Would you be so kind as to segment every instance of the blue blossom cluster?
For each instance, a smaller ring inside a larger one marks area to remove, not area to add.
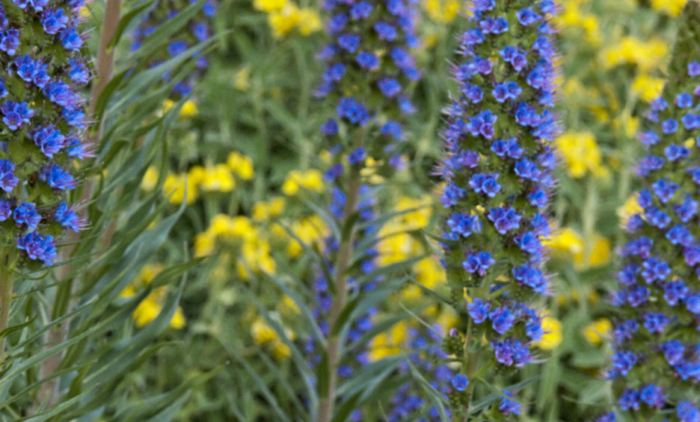
[[[439,174],[445,182],[441,203],[447,210],[443,240],[448,281],[459,300],[455,305],[464,313],[472,342],[485,336],[490,352],[480,354],[478,366],[489,365],[488,360],[502,368],[518,368],[533,362],[532,344],[542,336],[541,318],[535,303],[550,292],[548,277],[542,269],[547,255],[540,240],[549,234],[547,207],[556,182],[552,174],[557,162],[550,143],[559,131],[553,109],[555,74],[553,32],[549,19],[557,10],[552,0],[529,1],[473,0],[469,26],[461,38],[460,54],[463,60],[454,67],[454,75],[460,86],[460,93],[447,108],[448,122],[444,133],[446,157],[439,168]],[[505,414],[520,414],[520,405],[507,394],[498,408]],[[464,346],[450,348],[450,353],[465,350],[465,360],[475,359],[469,350],[479,346],[471,343]],[[466,288],[470,300],[465,310],[461,292]],[[456,389],[456,398],[467,398]],[[462,370],[468,375],[467,364]]]
[[[404,137],[404,131],[401,121],[405,116],[414,113],[415,109],[407,94],[408,86],[421,77],[410,49],[417,47],[418,41],[414,34],[416,0],[392,0],[380,2],[361,0],[326,0],[323,7],[330,15],[326,25],[332,40],[318,55],[325,65],[322,81],[315,94],[321,98],[329,98],[336,103],[335,116],[324,123],[320,131],[326,136],[339,137],[352,145],[353,150],[360,149],[356,156],[366,155],[380,160],[387,170],[398,164],[399,143]],[[353,133],[360,132],[374,141],[365,145],[359,144]]]
[[[0,120],[0,247],[7,252],[14,249],[19,259],[52,265],[57,257],[56,238],[66,231],[78,232],[83,224],[75,209],[67,202],[69,192],[77,187],[77,176],[71,172],[78,161],[90,155],[85,133],[89,123],[85,110],[86,101],[83,92],[91,77],[91,72],[81,52],[85,40],[79,29],[79,9],[83,4],[82,0],[70,0],[49,2],[45,0],[13,0],[0,3]]]
[[[196,45],[209,39],[212,34],[211,23],[216,11],[216,3],[212,0],[207,0],[202,7],[201,11],[187,24],[187,29],[184,29],[171,37],[166,48],[153,64],[155,66],[180,55]],[[197,2],[197,0],[157,0],[133,33],[132,51],[138,50],[148,38],[152,34],[165,22],[172,20],[188,6]],[[173,88],[173,94],[178,98],[190,95],[196,82],[204,73],[210,64],[204,55],[198,53],[195,57],[195,70],[183,80],[176,83]],[[173,78],[171,72],[165,72],[163,76],[164,81],[169,81]]]
[[[641,188],[637,199],[642,211],[628,220],[625,227],[630,239],[621,247],[622,265],[617,275],[618,289],[612,294],[612,303],[619,311],[614,330],[614,353],[608,374],[615,382],[619,408],[625,412],[639,415],[674,414],[682,422],[700,421],[697,397],[700,378],[700,287],[697,280],[700,275],[700,231],[698,225],[700,170],[697,150],[700,143],[700,55],[697,51],[697,38],[688,46],[683,47],[688,34],[681,29],[671,74],[662,96],[653,102],[646,116],[646,125],[639,137],[646,151],[637,168]],[[690,30],[695,32],[700,19],[700,13],[687,19],[694,20]]]

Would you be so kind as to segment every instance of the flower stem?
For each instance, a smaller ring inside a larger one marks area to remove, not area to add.
[[[121,15],[121,8],[122,0],[107,0],[105,12],[100,37],[96,68],[96,78],[92,88],[89,109],[90,114],[94,113],[99,98],[112,77],[114,66],[114,52],[110,45],[117,31]],[[40,368],[40,378],[48,380],[41,385],[37,397],[36,410],[43,406],[50,406],[56,402],[58,395],[58,378],[50,376],[59,368],[62,356],[56,352],[43,361]],[[51,316],[53,320],[63,315],[68,311],[73,284],[74,265],[66,264],[58,268],[56,276],[60,283],[55,297]],[[46,347],[50,348],[63,342],[67,335],[67,323],[64,322],[56,325],[47,332]],[[66,260],[72,256],[77,248],[80,235],[76,234],[71,236],[61,255]],[[92,196],[94,181],[87,180],[81,194],[81,202],[88,202]],[[98,124],[97,139],[102,139],[103,121]]]
[[[319,403],[318,418],[319,422],[329,422],[333,416],[337,378],[337,370],[340,360],[340,343],[339,334],[334,328],[340,314],[345,306],[347,299],[347,273],[352,255],[355,235],[354,227],[345,228],[351,220],[359,202],[360,184],[360,177],[359,170],[353,170],[348,185],[347,200],[339,227],[348,234],[341,240],[334,268],[335,272],[333,282],[335,292],[329,316],[329,327],[331,331],[327,343],[327,350],[329,374],[327,388]]]
[[[13,283],[12,271],[10,267],[10,256],[3,253],[0,264],[0,334],[8,328],[10,307]],[[0,362],[4,361],[5,337],[3,333],[0,339]]]

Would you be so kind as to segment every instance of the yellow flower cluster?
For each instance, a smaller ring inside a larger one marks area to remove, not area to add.
[[[252,220],[244,216],[229,217],[223,214],[217,214],[212,220],[207,230],[197,235],[194,242],[194,250],[195,256],[200,257],[211,255],[217,247],[218,242],[230,242],[239,248],[236,263],[236,268],[239,276],[247,281],[251,276],[251,272],[271,274],[276,271],[276,263],[271,254],[270,244],[266,236],[254,225]]]
[[[268,23],[272,30],[274,37],[281,38],[288,35],[296,30],[303,36],[308,36],[318,31],[322,28],[321,18],[316,10],[311,8],[299,8],[294,2],[287,0],[254,0],[254,8],[267,14]]]
[[[422,5],[426,13],[431,20],[438,23],[450,23],[458,16],[461,11],[461,2],[458,0],[423,0]]]
[[[637,38],[631,36],[627,36],[606,48],[601,51],[601,61],[606,68],[611,68],[619,65],[626,64],[636,65],[640,72],[648,72],[657,69],[666,57],[668,50],[667,42],[661,39],[652,39],[648,41],[643,41]]]
[[[686,4],[688,0],[651,0],[651,5],[653,9],[660,11],[674,17],[679,16]]]
[[[143,327],[156,319],[162,310],[163,306],[163,301],[166,291],[166,287],[160,287],[155,289],[144,299],[143,299],[132,313],[132,317],[137,327]],[[127,298],[136,295],[139,290],[146,288],[153,280],[161,270],[160,266],[150,265],[143,268],[136,280],[132,281],[119,295]],[[170,327],[176,329],[180,329],[184,327],[186,323],[183,310],[178,306],[169,323]]]
[[[422,198],[400,197],[391,212],[399,214],[383,225],[378,234],[380,240],[378,244],[378,265],[386,266],[402,262],[423,255],[427,252],[423,243],[410,232],[425,229],[431,221],[433,205],[431,197],[427,196]],[[412,270],[416,280],[421,286],[431,289],[435,288],[446,281],[446,274],[437,256],[427,256],[413,264]],[[410,301],[416,301],[423,297],[423,292],[419,286],[412,284],[404,288],[401,293],[402,299]]]
[[[272,327],[261,317],[257,317],[253,322],[251,326],[251,335],[255,343],[268,349],[274,357],[281,360],[289,358],[291,355],[291,349],[282,340],[276,330]],[[293,332],[289,331],[285,331],[286,336],[291,340],[293,337]]]
[[[198,106],[196,102],[192,100],[186,100],[183,104],[179,111],[179,116],[182,118],[190,118],[194,117],[198,115]],[[166,99],[163,103],[162,112],[168,112],[177,103],[170,99]]]
[[[656,99],[661,95],[665,80],[660,78],[654,77],[644,73],[637,75],[633,81],[631,86],[632,92],[644,101],[649,103]]]
[[[551,316],[547,315],[542,318],[542,323],[541,325],[543,332],[541,339],[534,344],[542,350],[552,350],[558,347],[561,343],[563,338],[562,331],[562,323],[557,319]]]
[[[386,330],[372,338],[369,347],[369,360],[373,362],[386,358],[401,354],[405,348],[405,344],[408,339],[408,335],[409,325],[404,321],[400,321],[395,324],[388,330]]]
[[[602,164],[602,159],[600,150],[593,134],[589,132],[566,132],[557,138],[555,142],[556,148],[559,154],[563,159],[569,174],[574,178],[582,178],[589,172],[593,175],[599,177],[603,177],[607,174],[607,170]]]
[[[570,228],[562,228],[554,233],[548,238],[543,240],[543,244],[551,250],[553,255],[563,258],[571,259],[576,267],[580,269],[593,268],[605,265],[609,263],[611,258],[611,244],[610,240],[599,234],[595,234],[588,242],[576,231]]]
[[[323,242],[329,231],[327,226],[321,217],[316,214],[311,216],[302,218],[294,222],[290,228],[291,234],[287,248],[287,254],[292,258],[296,258],[301,255],[305,248],[310,247],[317,247],[320,251],[323,247]],[[277,225],[273,229],[278,232],[282,228]],[[289,234],[285,233],[280,233],[281,237]]]
[[[601,38],[599,21],[594,14],[583,12],[581,9],[582,4],[587,0],[567,0],[562,3],[562,11],[555,19],[555,24],[562,29],[579,29],[584,32],[586,41],[593,45],[597,45],[601,43]]]
[[[596,346],[602,344],[603,341],[608,338],[612,329],[612,325],[611,321],[605,318],[601,318],[594,321],[589,324],[583,328],[582,333],[583,336],[586,340],[589,343]]]
[[[186,174],[171,173],[166,176],[163,187],[164,192],[172,204],[180,204],[184,201],[189,205],[198,199],[200,192],[232,192],[236,185],[236,178],[245,181],[251,180],[254,175],[253,163],[250,158],[234,151],[229,154],[227,162],[208,166],[194,166]],[[141,186],[145,191],[150,191],[156,186],[159,176],[156,168],[150,167],[145,174]]]
[[[313,169],[304,171],[296,170],[291,171],[283,183],[281,188],[283,193],[288,196],[296,196],[303,190],[319,193],[324,191],[325,187],[322,174],[320,171]]]

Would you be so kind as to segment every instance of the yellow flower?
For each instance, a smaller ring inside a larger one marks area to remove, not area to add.
[[[258,202],[254,204],[253,209],[252,216],[255,221],[263,221],[271,219],[279,216],[283,213],[285,206],[286,202],[283,197],[276,197],[278,198],[273,198],[267,201]]]
[[[294,222],[291,228],[292,236],[287,247],[287,252],[290,257],[295,258],[301,255],[305,247],[309,247],[316,246],[321,248],[323,243],[323,239],[328,235],[328,229],[325,223],[321,217],[314,215]]]
[[[278,11],[283,9],[287,4],[287,0],[254,0],[253,7],[257,10],[267,13]]]
[[[141,189],[145,191],[152,191],[155,187],[158,180],[158,170],[154,166],[150,166],[144,174],[141,184]]]
[[[237,90],[242,91],[247,91],[250,87],[250,75],[251,71],[249,66],[243,66],[234,74],[233,85]]]
[[[593,345],[600,345],[603,341],[603,340],[609,336],[612,329],[612,324],[609,320],[605,318],[601,318],[594,321],[583,328],[582,333],[587,342]]]
[[[162,300],[166,291],[165,287],[161,287],[154,290],[139,303],[132,313],[132,317],[136,326],[140,328],[150,323],[158,317],[162,310]],[[120,294],[121,297],[130,297],[135,295],[137,291],[152,282],[156,275],[161,271],[161,267],[157,265],[147,265],[142,269],[137,278],[126,287]],[[182,309],[177,307],[169,323],[170,327],[176,329],[184,328],[186,321]]]
[[[661,95],[665,81],[660,78],[655,78],[645,74],[638,74],[632,83],[631,90],[645,102],[651,102],[656,99]]]
[[[640,214],[643,212],[643,208],[639,205],[638,200],[638,194],[635,193],[627,199],[623,205],[617,210],[617,214],[620,221],[623,226],[626,226],[629,220],[632,216]]]
[[[543,244],[551,250],[553,254],[562,257],[572,259],[576,267],[580,269],[600,266],[605,265],[610,261],[611,253],[611,245],[608,239],[598,234],[594,234],[589,244],[578,232],[570,228],[563,228],[554,233],[552,236],[543,240]],[[590,250],[586,249],[590,246]]]
[[[239,153],[240,152],[232,151],[228,156],[227,161],[227,165],[237,176],[243,180],[250,180],[254,177],[254,172],[253,163],[251,158]]]
[[[584,242],[582,237],[574,230],[570,228],[564,228],[553,233],[550,237],[543,240],[543,245],[551,250],[553,254],[558,255],[574,256],[584,252]]]
[[[273,342],[272,349],[272,353],[275,358],[279,360],[283,360],[289,358],[291,355],[291,350],[286,344],[281,341]]]
[[[307,190],[319,193],[324,190],[324,185],[322,173],[314,169],[305,171],[293,170],[287,177],[282,186],[282,192],[288,196],[296,196],[300,190]]]
[[[611,245],[609,239],[606,238],[596,233],[593,238],[591,247],[587,257],[585,251],[582,251],[574,256],[574,264],[579,268],[593,268],[605,265],[610,262],[611,254]]]
[[[594,45],[600,44],[601,38],[598,19],[595,15],[580,12],[580,2],[570,1],[563,4],[563,8],[562,13],[555,17],[555,24],[561,28],[564,29],[570,28],[583,30],[587,42]]]
[[[605,174],[604,168],[601,163],[602,159],[596,140],[592,133],[586,132],[567,132],[558,137],[555,142],[558,152],[562,157],[570,175],[575,178],[581,178],[588,172],[596,176],[601,176]]]
[[[198,113],[198,108],[197,103],[192,100],[186,100],[183,104],[181,110],[180,108],[179,116],[185,118],[190,118],[196,116]]]
[[[281,10],[268,14],[268,23],[272,30],[274,37],[281,38],[292,32],[297,26],[300,20],[300,15],[298,7],[293,4],[288,4]]]
[[[285,294],[280,302],[279,307],[281,313],[288,315],[298,315],[301,313],[300,309],[293,299],[289,296]]]
[[[254,342],[260,346],[269,347],[269,349],[275,358],[280,359],[286,359],[291,355],[291,351],[287,345],[281,340],[277,332],[261,318],[256,318],[251,327],[251,334]]]
[[[413,268],[416,275],[416,280],[422,285],[430,289],[433,289],[446,281],[446,276],[445,271],[438,258],[436,257],[427,257],[417,262]]]
[[[179,111],[179,117],[186,118],[190,118],[196,116],[198,113],[198,108],[196,103],[192,100],[186,100],[183,104]],[[174,100],[166,99],[163,103],[162,110],[164,113],[170,111],[175,104]]]
[[[393,325],[390,329],[383,333],[379,334],[373,338],[369,346],[369,360],[373,362],[386,358],[398,355],[402,353],[407,337],[408,328],[406,323],[402,321]]]
[[[604,49],[601,53],[601,59],[605,67],[610,68],[623,64],[636,64],[643,73],[657,68],[665,58],[668,51],[667,43],[660,39],[653,39],[649,41],[643,41],[634,37],[629,36],[624,38],[618,43],[610,46]]]
[[[170,174],[165,178],[163,190],[165,194],[169,199],[170,203],[178,205],[184,202],[188,204],[194,203],[198,196],[197,183],[193,179],[186,176],[187,175],[174,174]]]
[[[540,348],[544,350],[553,350],[561,344],[562,340],[562,323],[557,319],[546,315],[542,320],[542,328],[544,333],[541,339],[535,344]]]
[[[194,253],[195,257],[202,257],[210,255],[214,252],[216,245],[216,237],[209,232],[204,232],[196,235],[194,243]]]
[[[229,167],[224,164],[218,164],[212,167],[208,167],[204,169],[204,173],[200,185],[202,190],[210,192],[231,192],[235,187],[235,181]],[[191,174],[192,179],[197,177],[191,173]]]
[[[251,334],[255,343],[259,345],[264,345],[271,342],[277,341],[279,338],[277,332],[261,318],[257,317],[251,326]]]
[[[686,4],[688,0],[651,0],[651,5],[654,10],[660,11],[674,17],[679,16]]]
[[[423,0],[423,7],[431,20],[440,23],[449,23],[453,21],[460,12],[460,1],[456,0]]]
[[[321,19],[317,11],[313,9],[309,8],[301,8],[298,13],[298,28],[300,35],[307,36],[313,33],[317,32],[322,28]]]

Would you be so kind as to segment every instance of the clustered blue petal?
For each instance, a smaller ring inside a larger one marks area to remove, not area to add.
[[[452,285],[463,285],[452,294],[458,297],[463,287],[471,298],[465,313],[472,327],[471,338],[486,338],[490,346],[486,358],[501,366],[518,368],[533,362],[532,342],[541,338],[543,332],[539,312],[533,305],[541,297],[550,293],[549,280],[543,268],[547,253],[539,238],[548,235],[547,210],[555,183],[552,171],[556,163],[551,143],[559,131],[553,111],[555,77],[553,29],[549,21],[556,8],[553,1],[529,1],[473,0],[469,27],[462,35],[460,49],[461,61],[453,67],[454,76],[460,85],[460,94],[447,108],[448,120],[443,134],[446,155],[438,170],[445,183],[441,200],[448,212],[443,237],[446,269]],[[520,414],[520,405],[507,391],[497,408],[504,414]],[[664,185],[663,189],[670,193],[672,186]]]
[[[81,50],[85,40],[79,29],[80,23],[79,9],[84,5],[81,0],[62,0],[51,2],[45,0],[13,1],[0,5],[0,55],[3,65],[0,69],[0,229],[0,243],[16,245],[21,264],[33,261],[52,266],[57,256],[56,241],[67,230],[76,232],[83,226],[82,219],[68,201],[68,191],[76,188],[79,177],[73,173],[78,161],[91,155],[89,144],[85,141],[88,119],[85,111],[86,99],[84,89],[92,75]]]
[[[617,276],[618,287],[611,297],[611,303],[620,310],[613,333],[615,349],[607,376],[614,380],[618,408],[637,415],[631,418],[652,418],[656,412],[663,419],[671,418],[671,409],[675,406],[677,419],[681,421],[700,421],[700,412],[691,400],[697,400],[697,384],[700,380],[700,337],[698,333],[700,310],[700,249],[698,223],[698,152],[693,140],[700,136],[698,121],[700,102],[694,92],[700,81],[699,61],[689,61],[688,55],[697,57],[697,50],[690,52],[683,51],[679,58],[688,64],[673,69],[682,69],[681,74],[671,76],[662,96],[653,102],[646,116],[645,127],[638,138],[647,151],[636,168],[642,186],[637,199],[642,211],[630,219],[625,228],[630,236],[621,249],[622,267]]]
[[[362,126],[365,139],[373,139],[372,143],[365,146],[368,156],[378,159],[385,166],[398,161],[400,142],[403,138],[402,118],[416,111],[407,94],[408,86],[420,77],[411,49],[417,46],[417,39],[414,33],[416,16],[415,0],[393,0],[389,2],[376,2],[337,0],[326,0],[323,7],[330,13],[326,26],[331,42],[324,47],[319,55],[325,66],[322,80],[316,91],[316,96],[334,101],[336,105],[336,116],[322,127],[322,134],[333,137],[350,132]],[[340,130],[329,131],[330,122]],[[353,138],[345,136],[346,141]]]

